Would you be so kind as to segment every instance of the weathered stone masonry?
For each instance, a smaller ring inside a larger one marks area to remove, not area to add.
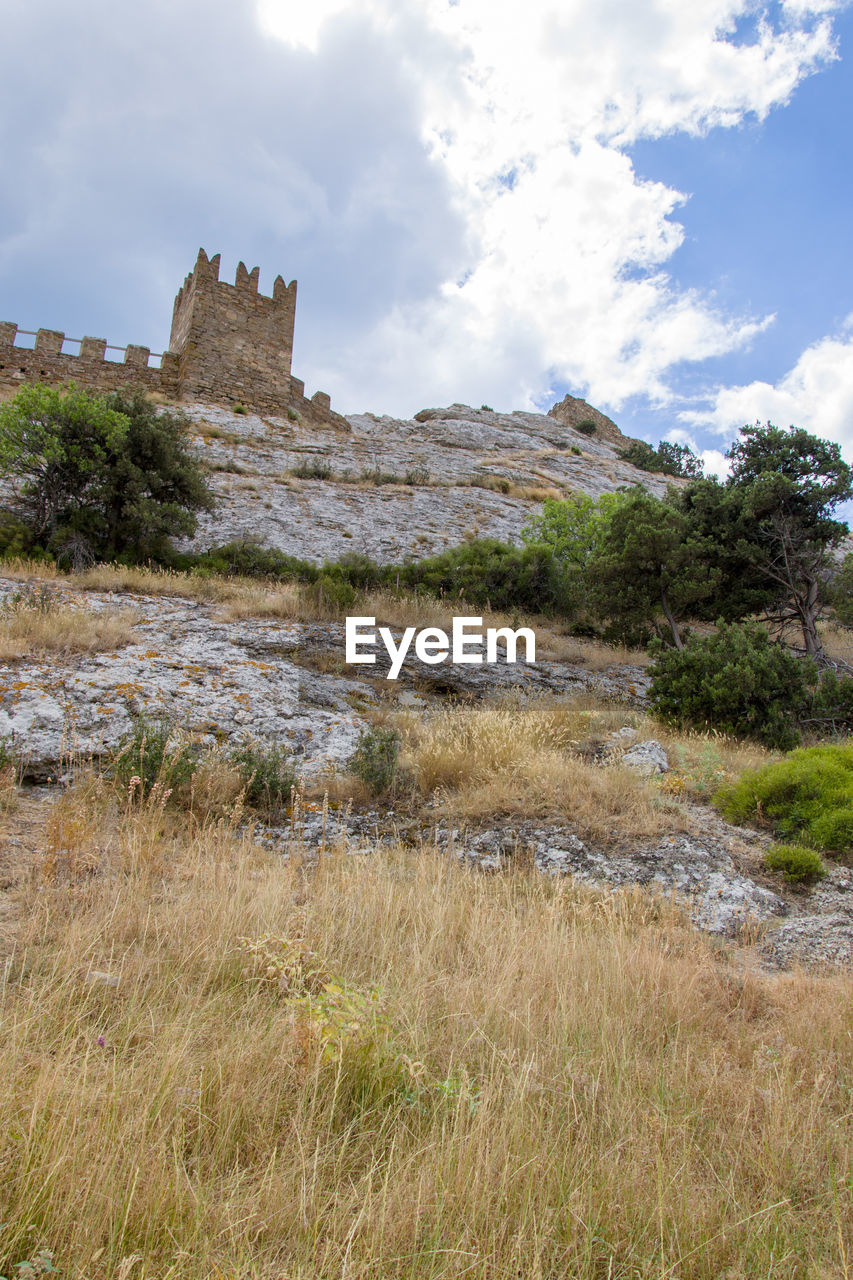
[[[175,300],[169,349],[152,365],[150,348],[134,345],[125,348],[123,362],[106,360],[106,340],[86,337],[79,341],[66,339],[61,331],[39,329],[34,347],[17,346],[18,325],[0,322],[0,393],[16,390],[23,382],[66,383],[73,380],[80,385],[100,391],[141,388],[173,400],[196,400],[225,405],[242,404],[259,412],[277,415],[295,413],[308,422],[349,428],[344,418],[332,411],[328,395],[318,391],[309,401],[304,394],[304,384],[291,373],[297,281],[286,284],[280,275],[275,279],[272,298],[258,292],[259,267],[250,272],[240,261],[234,286],[219,280],[220,254],[211,259],[200,249],[194,270],[188,275]],[[80,347],[77,351],[62,350],[69,345]]]

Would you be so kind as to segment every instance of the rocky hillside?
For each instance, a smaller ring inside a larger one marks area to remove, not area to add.
[[[507,414],[456,404],[444,409],[424,409],[410,421],[365,413],[348,417],[349,430],[317,427],[294,418],[263,417],[198,403],[187,407],[199,451],[211,470],[211,481],[221,501],[215,513],[201,520],[192,547],[199,550],[243,536],[255,537],[280,550],[318,563],[356,550],[382,563],[427,555],[479,535],[514,541],[529,514],[547,497],[578,491],[597,496],[637,482],[661,496],[669,478],[640,471],[619,459],[618,450],[628,442],[611,420],[579,399],[568,397],[546,415],[519,411]]]
[[[680,794],[678,785],[664,785],[674,763],[643,715],[648,678],[641,667],[622,665],[589,669],[580,655],[493,667],[429,666],[409,657],[397,682],[386,681],[387,654],[369,669],[345,666],[342,624],[259,617],[200,600],[79,587],[71,580],[26,588],[41,591],[40,608],[65,609],[97,620],[96,633],[119,611],[132,625],[123,640],[91,652],[33,654],[0,662],[0,737],[44,798],[70,779],[75,761],[108,756],[126,736],[136,716],[165,717],[192,735],[202,748],[228,748],[248,738],[286,746],[302,779],[321,789],[343,773],[361,732],[381,717],[403,713],[427,723],[445,708],[488,706],[503,694],[515,699],[514,706],[565,706],[578,696],[601,709],[601,734],[574,745],[594,770],[584,775],[586,787],[614,767],[650,777],[651,797]],[[410,809],[307,806],[298,838],[308,847],[326,837],[342,840],[352,851],[368,849],[383,839],[433,843],[487,870],[498,869],[523,850],[544,875],[566,875],[605,889],[642,884],[682,901],[697,925],[716,935],[760,940],[755,960],[774,969],[798,960],[849,964],[853,959],[853,880],[849,867],[837,866],[812,892],[791,891],[761,867],[768,835],[728,825],[706,805],[672,800],[663,829],[625,836],[617,817],[595,836],[578,831],[555,794],[551,815],[528,816],[522,804],[470,821],[458,820],[441,805]],[[294,831],[272,826],[260,832],[264,843],[286,854]],[[20,598],[22,583],[0,578],[0,612]]]

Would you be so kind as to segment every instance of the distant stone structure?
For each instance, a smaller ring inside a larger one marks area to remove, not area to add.
[[[592,438],[604,441],[618,447],[625,447],[631,443],[631,438],[624,435],[613,420],[592,406],[584,399],[566,395],[563,400],[555,404],[548,412],[548,416],[576,430],[581,424],[591,424],[594,430],[589,432]]]
[[[272,298],[258,292],[259,267],[249,271],[240,261],[234,286],[219,280],[220,254],[211,258],[200,248],[197,261],[175,298],[169,350],[158,357],[142,346],[109,347],[103,338],[67,339],[61,331],[41,329],[36,333],[19,330],[15,323],[0,323],[0,394],[16,391],[23,382],[66,383],[70,381],[100,391],[140,388],[174,401],[198,400],[228,406],[238,404],[269,415],[297,414],[307,422],[349,428],[345,418],[331,410],[329,395],[318,391],[308,400],[304,394],[304,383],[291,375],[291,367],[297,286],[295,279],[287,286],[280,274],[274,282]],[[17,346],[18,335],[35,337],[34,346]],[[107,350],[124,352],[123,361],[106,359]]]

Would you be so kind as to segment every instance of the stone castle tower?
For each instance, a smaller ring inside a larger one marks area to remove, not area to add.
[[[319,391],[306,400],[303,382],[291,375],[297,281],[286,284],[280,274],[274,282],[272,298],[259,294],[259,267],[249,271],[240,261],[234,285],[219,280],[220,254],[210,258],[201,248],[194,269],[186,278],[175,299],[169,351],[152,358],[149,348],[133,345],[123,348],[109,347],[104,339],[68,339],[63,332],[43,329],[31,335],[12,323],[0,323],[0,394],[13,391],[24,382],[64,383],[71,380],[100,392],[135,387],[161,394],[171,400],[194,400],[227,406],[237,404],[271,415],[296,414],[310,422],[349,428],[345,419],[332,411],[328,395]],[[36,338],[32,346],[18,345],[17,335]],[[122,360],[107,358],[106,351],[122,351]]]
[[[188,275],[175,300],[169,350],[178,356],[179,380],[183,394],[205,400],[281,404],[283,392],[289,398],[297,284],[295,280],[286,286],[281,274],[276,278],[271,299],[258,293],[259,267],[249,272],[242,261],[238,266],[234,286],[219,280],[220,254],[209,259],[202,248],[193,271]]]

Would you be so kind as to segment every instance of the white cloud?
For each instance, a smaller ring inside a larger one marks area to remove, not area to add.
[[[798,81],[834,57],[827,0],[798,4],[775,29],[759,13],[752,34],[735,38],[737,21],[757,16],[749,0],[615,0],[529,0],[523,8],[512,0],[354,0],[349,8],[391,40],[421,92],[423,136],[452,181],[469,232],[467,269],[432,296],[398,303],[331,360],[315,364],[316,377],[354,407],[378,402],[397,411],[450,398],[500,400],[514,406],[544,401],[553,382],[568,384],[615,410],[636,394],[670,404],[669,374],[673,366],[742,349],[773,317],[726,315],[709,295],[678,290],[664,267],[684,237],[676,215],[686,196],[638,177],[622,148],[636,139],[676,131],[694,133],[764,115],[789,98]],[[264,14],[286,40],[300,0],[264,0]],[[437,35],[443,39],[444,58],[423,60],[420,50]],[[330,22],[318,30],[319,49],[333,28]],[[341,15],[344,0],[328,0]]]
[[[162,316],[163,298],[188,268],[200,241],[232,268],[238,255],[261,263],[263,288],[278,269],[301,280],[295,371],[345,409],[409,412],[427,402],[467,399],[515,407],[542,405],[554,384],[567,384],[614,410],[637,394],[670,405],[672,367],[743,348],[769,319],[725,312],[710,293],[678,289],[666,267],[684,237],[678,214],[689,195],[638,177],[624,149],[636,139],[677,131],[695,134],[765,114],[833,57],[831,22],[836,0],[786,0],[775,27],[750,0],[510,0],[149,0],[117,9],[105,0],[41,0],[12,8],[0,48],[0,145],[15,180],[0,191],[0,283],[20,324],[104,330],[112,341],[162,341],[139,318]]]
[[[683,421],[711,427],[718,434],[733,438],[739,428],[748,423],[768,420],[781,427],[792,425],[805,428],[814,434],[838,442],[848,453],[853,451],[853,326],[848,319],[840,335],[827,337],[811,346],[802,354],[793,368],[774,385],[760,380],[745,386],[726,388],[719,391],[711,411],[682,413]]]

